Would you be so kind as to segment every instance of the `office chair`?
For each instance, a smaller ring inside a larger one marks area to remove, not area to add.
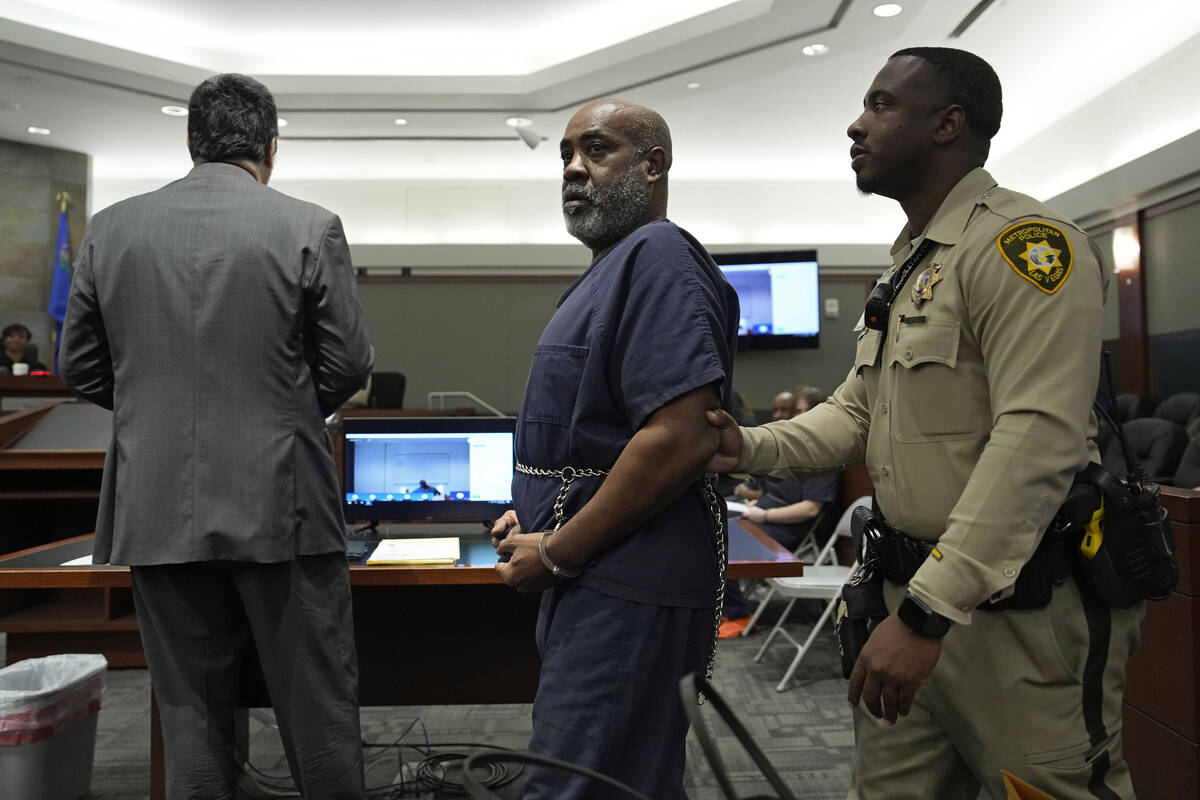
[[[406,382],[405,374],[398,372],[373,372],[371,376],[371,386],[368,394],[367,403],[368,408],[397,409],[402,408]]]
[[[1121,426],[1131,451],[1143,462],[1144,470],[1149,480],[1161,484],[1170,484],[1174,476],[1188,442],[1185,430],[1182,425],[1163,418],[1149,417],[1128,421]],[[1102,463],[1105,469],[1123,479],[1128,473],[1119,439],[1114,436],[1108,443],[1102,455]]]
[[[773,795],[756,795],[743,800],[797,800],[795,796],[755,742],[746,728],[736,717],[725,701],[706,680],[695,673],[690,673],[680,680],[680,697],[694,734],[697,739],[721,790],[727,800],[739,800],[728,777],[722,758],[705,722],[697,698],[702,697],[712,706],[734,735],[777,794]]]
[[[1190,441],[1184,451],[1172,480],[1172,486],[1190,489],[1200,486],[1200,435]]]
[[[780,693],[786,689],[804,656],[819,633],[832,615],[843,586],[856,566],[839,566],[832,551],[843,530],[848,532],[852,513],[859,505],[870,506],[870,497],[858,499],[845,510],[834,532],[816,558],[813,565],[805,565],[803,576],[768,579],[774,592],[791,599],[753,659],[757,663],[762,661],[767,649],[777,636],[781,636],[798,649],[776,689]],[[783,626],[798,599],[818,599],[827,601],[822,613],[803,643],[797,641]]]
[[[1154,413],[1155,405],[1151,399],[1135,393],[1123,393],[1116,396],[1114,405],[1115,415],[1120,422],[1124,422],[1138,418],[1149,417]]]
[[[1200,415],[1200,393],[1190,392],[1181,392],[1169,396],[1163,400],[1153,412],[1153,417],[1169,420],[1183,426],[1187,426],[1196,416]]]

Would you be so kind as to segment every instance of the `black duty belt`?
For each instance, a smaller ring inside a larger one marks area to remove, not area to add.
[[[861,564],[871,564],[888,581],[898,585],[907,585],[934,548],[935,543],[914,538],[890,526],[883,516],[865,507],[860,507],[852,514],[852,532]],[[985,601],[978,608],[990,611],[1018,608],[1040,608],[1048,604],[1054,585],[1060,584],[1071,576],[1074,564],[1072,538],[1051,527],[1043,537],[1033,555],[1018,574],[1012,595],[999,601]]]

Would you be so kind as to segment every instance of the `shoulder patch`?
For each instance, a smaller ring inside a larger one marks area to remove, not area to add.
[[[1017,223],[1004,231],[997,237],[997,245],[1004,258],[1018,274],[1048,294],[1053,294],[1067,279],[1074,261],[1068,238],[1061,229],[1043,221]]]

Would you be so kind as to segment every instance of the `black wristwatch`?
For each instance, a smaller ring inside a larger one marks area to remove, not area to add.
[[[919,598],[908,592],[897,609],[897,616],[915,633],[922,636],[932,638],[943,638],[950,628],[952,621],[948,618],[933,611]]]

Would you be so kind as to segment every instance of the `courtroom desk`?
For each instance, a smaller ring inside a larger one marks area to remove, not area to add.
[[[479,525],[416,525],[388,527],[391,535],[460,535],[463,553],[457,565],[404,566],[350,565],[360,680],[360,702],[364,705],[391,705],[532,702],[539,670],[534,634],[539,596],[517,593],[502,584],[493,568],[497,558]],[[105,654],[113,668],[145,665],[132,604],[128,568],[113,566],[61,566],[62,562],[90,554],[94,537],[86,535],[0,557],[0,631],[7,633],[7,662],[62,652],[97,652]],[[730,524],[730,578],[801,576],[802,564],[750,522]],[[151,798],[164,798],[160,729],[156,712],[152,715]],[[259,675],[249,674],[246,704],[268,705]]]
[[[72,393],[57,375],[37,375],[19,376],[5,375],[0,377],[0,409],[9,410],[29,407],[31,405],[40,405],[42,400],[48,399],[73,397]]]
[[[94,528],[106,449],[111,435],[111,412],[92,405],[62,398],[0,417],[0,552],[10,552],[88,532]]]
[[[1139,800],[1175,800],[1200,797],[1200,492],[1163,486],[1163,497],[1176,543],[1181,578],[1175,590],[1167,600],[1147,603],[1139,648],[1129,660],[1124,705],[1124,750]]]
[[[362,677],[363,704],[522,702],[530,700],[536,683],[537,658],[532,645],[537,596],[522,595],[502,585],[494,569],[496,557],[479,525],[391,526],[394,535],[459,535],[463,541],[462,557],[457,565],[400,566],[351,564],[350,573]],[[8,662],[58,652],[102,652],[115,668],[144,666],[132,605],[128,568],[116,566],[60,566],[62,562],[90,554],[93,536],[86,535],[0,557],[0,631],[6,632]],[[733,523],[730,527],[730,578],[780,577],[803,574],[800,562],[751,523]],[[481,662],[492,677],[482,681]],[[414,658],[414,648],[420,648],[421,659]]]

